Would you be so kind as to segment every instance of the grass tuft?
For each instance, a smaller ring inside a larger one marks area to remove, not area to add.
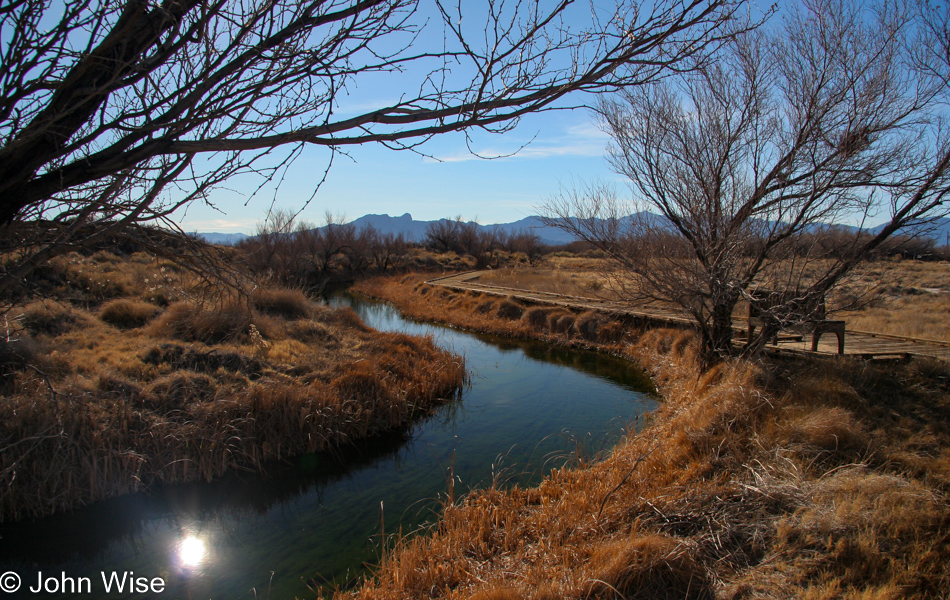
[[[685,600],[689,599],[702,600],[714,598],[704,568],[691,555],[691,548],[683,540],[660,534],[641,534],[599,545],[589,560],[589,567],[593,572],[592,582],[585,596],[593,598],[637,597],[654,599]]]
[[[593,311],[589,311],[579,315],[575,322],[575,329],[585,340],[592,341],[597,341],[600,339],[599,332],[604,322],[604,317],[598,313]]]
[[[149,332],[155,337],[173,338],[185,341],[212,344],[246,339],[254,318],[248,307],[240,303],[231,303],[216,307],[197,306],[186,302],[179,302],[171,305],[150,327]]]
[[[513,321],[521,318],[525,311],[524,307],[512,299],[504,299],[498,306],[495,312],[495,315],[500,318]]]
[[[26,329],[33,335],[57,336],[86,325],[85,318],[67,304],[53,300],[44,300],[27,305],[22,314],[22,322]]]
[[[125,298],[121,298],[105,303],[102,307],[99,314],[100,319],[114,326],[124,329],[129,329],[144,326],[161,311],[158,306],[149,303],[132,300]]]
[[[545,331],[549,329],[549,317],[553,310],[553,309],[545,307],[532,307],[525,311],[522,319],[532,328],[539,331]]]
[[[205,374],[186,371],[176,371],[168,375],[153,381],[145,390],[146,403],[153,408],[164,412],[181,409],[190,404],[198,402],[209,402],[214,400],[216,395],[218,386],[216,380]]]
[[[808,451],[820,453],[843,453],[849,457],[868,449],[870,443],[861,426],[856,420],[851,412],[840,407],[827,407],[821,406],[798,415],[782,425],[781,432],[787,440],[789,444],[802,447]]]
[[[475,311],[481,314],[486,314],[491,313],[497,310],[498,303],[492,300],[485,300],[476,305]]]
[[[314,305],[301,290],[277,288],[257,288],[251,295],[251,300],[255,308],[264,313],[282,317],[289,320],[306,319],[314,313]]]
[[[576,332],[575,324],[576,320],[574,315],[570,313],[553,313],[550,318],[550,330],[554,333],[558,333],[567,335],[571,335]]]

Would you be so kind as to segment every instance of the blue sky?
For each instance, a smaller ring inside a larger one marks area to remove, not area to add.
[[[271,207],[300,212],[299,219],[319,225],[327,212],[346,221],[368,214],[412,215],[417,220],[460,217],[486,224],[511,222],[539,212],[539,206],[558,192],[561,186],[575,187],[578,182],[614,181],[622,191],[624,179],[610,171],[604,156],[609,137],[598,128],[595,117],[584,108],[528,114],[515,129],[498,135],[474,132],[469,146],[463,132],[437,136],[418,149],[426,155],[394,150],[375,144],[347,147],[348,156],[337,155],[324,183],[310,203],[306,203],[327,168],[328,149],[309,146],[288,171],[279,190],[265,189],[257,197],[248,198],[260,182],[247,178],[229,182],[228,188],[215,191],[210,199],[218,210],[197,202],[175,216],[184,231],[252,233]],[[398,103],[403,92],[411,96],[430,72],[440,74],[439,67],[421,62],[408,65],[405,73],[363,73],[344,89],[333,112],[336,117],[360,114]],[[441,47],[442,39],[441,20],[432,14],[432,7],[422,0],[419,19],[431,18],[436,23],[412,41],[412,52]],[[615,4],[607,0],[592,0],[591,4],[577,3],[570,10],[609,14]],[[448,89],[462,80],[468,81],[464,66],[453,66]],[[384,51],[406,44],[406,33],[380,42]],[[573,96],[565,101],[576,105],[593,104],[593,97]],[[475,10],[472,26],[478,32],[477,4],[465,3],[466,10]],[[571,25],[584,22],[582,13],[568,15]],[[752,1],[748,9],[758,14],[767,9]],[[469,148],[482,156],[498,156],[487,161],[471,153]],[[868,224],[877,224],[884,215],[877,215]]]
[[[603,154],[609,138],[597,126],[591,113],[584,108],[535,114],[525,118],[515,130],[500,134],[474,134],[473,149],[485,156],[503,156],[489,161],[470,154],[463,134],[448,134],[430,140],[420,150],[433,158],[405,151],[396,151],[374,144],[349,149],[350,157],[338,155],[315,199],[301,212],[300,219],[321,222],[327,210],[350,221],[365,214],[389,214],[395,216],[408,212],[419,221],[458,216],[484,224],[510,222],[537,213],[537,206],[558,191],[559,185],[584,180],[618,178],[607,167]],[[275,194],[270,190],[246,202],[253,185],[249,180],[235,183],[232,190],[217,190],[212,199],[221,212],[196,203],[178,217],[185,231],[251,233],[264,216]],[[294,163],[276,196],[276,206],[297,211],[311,195],[313,187],[326,168],[328,150],[310,148]]]
[[[603,157],[608,137],[597,128],[588,109],[552,111],[525,116],[517,128],[502,134],[472,133],[472,149],[485,156],[517,155],[491,160],[478,159],[469,152],[464,133],[447,134],[430,139],[420,150],[430,157],[373,144],[347,148],[350,157],[338,155],[320,191],[299,217],[319,224],[327,211],[351,220],[369,213],[399,215],[408,212],[421,221],[458,216],[485,224],[514,221],[537,212],[536,207],[556,192],[561,182],[613,177]],[[221,211],[197,203],[175,216],[186,231],[250,233],[265,216],[275,195],[271,189],[248,202],[247,196],[260,183],[250,178],[229,182],[230,190],[217,190],[210,199]],[[361,73],[339,96],[334,116],[355,115],[394,104],[405,92],[411,95],[430,72],[443,64],[420,61],[407,65],[404,73]],[[275,206],[296,211],[305,204],[326,168],[329,152],[326,148],[310,147],[294,163],[276,196]],[[431,3],[423,0],[413,20],[429,23],[417,39],[403,33],[380,39],[378,49],[390,51],[412,41],[411,52],[443,48],[444,41],[441,20]],[[594,0],[593,4],[582,2],[570,6],[565,16],[574,27],[584,27],[594,10],[605,19],[617,8],[610,0]],[[465,17],[473,41],[485,36],[482,4],[465,3]],[[474,74],[466,71],[466,64],[453,64],[447,84],[451,88]],[[592,97],[576,96],[563,100],[561,105],[593,103]]]

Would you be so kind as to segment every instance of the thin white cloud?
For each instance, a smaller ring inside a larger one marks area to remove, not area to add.
[[[591,157],[603,156],[609,136],[591,123],[569,126],[563,134],[541,142],[537,140],[520,149],[516,146],[509,148],[495,147],[476,149],[477,156],[466,150],[444,155],[438,155],[433,158],[426,158],[424,162],[463,162],[488,158],[497,160],[518,159],[543,159],[553,157],[578,156]]]
[[[196,231],[206,233],[210,232],[223,233],[235,233],[239,232],[246,233],[254,229],[260,219],[252,219],[248,218],[240,219],[216,218],[218,219],[197,219],[193,220],[189,219],[183,220],[179,225],[181,229],[187,232]]]
[[[395,98],[391,98],[385,99],[380,98],[374,99],[356,101],[349,103],[344,100],[334,107],[333,114],[337,116],[342,116],[351,117],[373,112],[389,107],[393,106],[400,101]]]
[[[605,143],[610,140],[610,136],[600,128],[593,123],[587,122],[568,127],[567,131],[568,135],[594,140],[600,140]]]

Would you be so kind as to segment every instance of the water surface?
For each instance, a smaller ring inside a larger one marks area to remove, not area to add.
[[[264,473],[233,473],[213,482],[178,485],[97,503],[73,512],[36,521],[0,527],[0,574],[15,571],[22,579],[21,592],[6,597],[109,598],[141,598],[149,594],[106,592],[102,577],[129,573],[147,583],[159,577],[167,587],[157,598],[306,598],[315,596],[311,589],[321,584],[344,585],[376,560],[383,531],[410,533],[433,521],[452,480],[456,493],[497,482],[530,484],[575,453],[590,456],[612,446],[638,415],[655,407],[646,375],[628,362],[601,354],[556,348],[543,343],[514,341],[406,321],[389,305],[339,295],[333,303],[350,305],[375,329],[431,336],[441,345],[464,356],[472,381],[459,400],[447,404],[412,427],[325,454],[307,455],[275,465]],[[41,572],[58,593],[31,594]],[[83,593],[63,593],[72,583]]]

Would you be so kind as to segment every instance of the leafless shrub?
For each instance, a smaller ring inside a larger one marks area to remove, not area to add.
[[[612,261],[612,284],[628,302],[658,302],[675,306],[691,317],[701,334],[703,355],[709,364],[735,353],[733,315],[739,301],[749,301],[764,316],[757,335],[738,352],[755,355],[778,330],[827,318],[819,306],[835,287],[853,278],[856,267],[896,235],[918,230],[946,212],[944,201],[950,179],[950,139],[943,120],[932,115],[945,110],[950,68],[944,9],[924,8],[919,16],[888,2],[873,6],[834,0],[822,0],[796,6],[784,20],[737,34],[711,62],[700,63],[658,84],[622,90],[618,96],[603,98],[598,110],[613,140],[608,153],[613,169],[629,180],[635,200],[629,201],[610,185],[591,183],[564,192],[548,204],[549,222],[599,247]],[[857,215],[867,219],[881,212],[888,220],[871,232],[828,225]]]

